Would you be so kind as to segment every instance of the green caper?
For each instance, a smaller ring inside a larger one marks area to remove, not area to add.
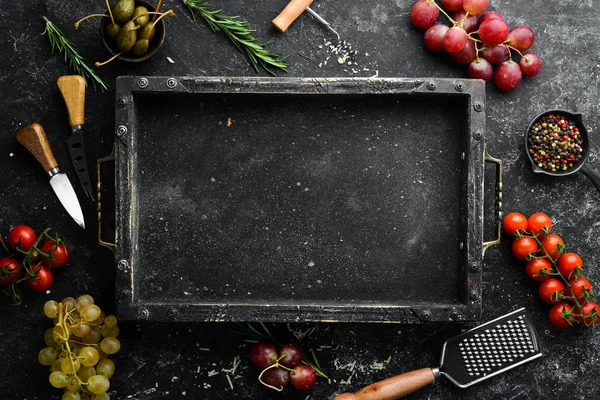
[[[146,39],[140,39],[142,40],[137,40],[132,50],[133,54],[137,56],[143,56],[148,51],[149,41]]]
[[[123,26],[119,32],[116,39],[117,46],[119,50],[124,52],[129,50],[133,48],[136,42],[137,36],[137,32],[136,30],[140,27],[136,27],[134,21],[127,21]]]
[[[151,24],[147,24],[141,28],[138,32],[138,39],[147,39],[150,43],[155,35],[156,29],[153,23],[149,23]]]
[[[148,23],[149,19],[148,11],[146,7],[142,6],[137,6],[139,7],[136,7],[133,14],[132,19],[135,23],[137,25],[141,27],[146,25]]]
[[[106,37],[111,40],[115,40],[121,28],[118,24],[109,23],[106,27],[105,32]]]
[[[120,24],[124,23],[129,20],[132,16],[134,12],[135,8],[135,4],[134,0],[119,0],[112,8],[112,14],[115,22]]]

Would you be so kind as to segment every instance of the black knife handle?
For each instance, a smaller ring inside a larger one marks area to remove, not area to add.
[[[82,125],[73,125],[71,127],[72,133],[66,141],[71,159],[73,165],[77,174],[79,181],[82,186],[83,190],[87,196],[94,200],[94,196],[87,163],[83,138]]]

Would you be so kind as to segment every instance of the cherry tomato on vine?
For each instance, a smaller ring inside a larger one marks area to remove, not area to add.
[[[581,324],[587,326],[595,326],[600,320],[600,307],[597,303],[593,302],[588,302],[581,307],[581,312],[584,318],[578,318]]]
[[[56,243],[53,241],[49,240],[44,243],[40,249],[43,253],[50,254],[50,257],[44,261],[45,265],[51,268],[58,268],[64,266],[67,262],[69,260],[70,252],[67,246],[63,242]]]
[[[528,218],[527,223],[527,231],[534,235],[539,237],[544,234],[541,233],[543,228],[547,228],[548,232],[550,232],[552,227],[552,223],[549,216],[540,212],[538,212],[533,214]]]
[[[4,258],[0,259],[0,285],[8,285],[15,281],[19,279],[21,274],[21,267],[18,261],[14,259],[9,257]]]
[[[552,304],[553,303],[557,303],[560,299],[560,294],[565,288],[564,284],[559,280],[555,278],[549,278],[546,280],[542,281],[538,289],[539,296],[544,302]]]
[[[47,290],[52,285],[53,279],[53,275],[49,268],[40,264],[38,264],[32,268],[36,276],[34,277],[30,277],[25,281],[27,286],[33,291],[39,292]]]
[[[529,278],[536,281],[542,281],[548,279],[549,275],[553,273],[553,268],[551,262],[546,258],[534,258],[527,262],[526,267],[526,272]]]
[[[512,251],[516,258],[522,260],[526,260],[526,258],[529,253],[533,253],[537,252],[539,248],[538,244],[535,239],[528,237],[521,237],[515,239],[512,244]]]
[[[557,266],[561,275],[567,279],[574,278],[577,273],[573,271],[577,269],[582,269],[583,263],[579,255],[572,253],[566,253],[562,255],[558,258]]]
[[[515,236],[516,231],[526,231],[528,226],[527,219],[524,215],[517,212],[511,212],[504,217],[503,223],[503,227],[506,233],[510,235]]]
[[[17,225],[9,232],[8,237],[8,246],[14,249],[18,247],[23,251],[28,251],[35,243],[37,239],[35,232],[31,227],[24,225]]]
[[[573,307],[567,303],[562,302],[554,305],[550,310],[548,315],[551,323],[554,326],[561,329],[568,328],[579,321],[572,315]]]
[[[561,237],[557,235],[553,234],[548,234],[542,242],[542,246],[547,252],[548,256],[555,260],[564,252],[564,243]]]
[[[583,277],[577,278],[569,281],[570,289],[568,287],[565,291],[565,294],[573,296],[580,305],[584,304],[588,301],[588,297],[591,293],[592,289],[592,285],[587,279]]]

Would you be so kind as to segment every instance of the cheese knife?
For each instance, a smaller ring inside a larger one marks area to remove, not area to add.
[[[72,163],[84,192],[87,196],[93,200],[94,196],[90,179],[87,163],[83,137],[83,125],[85,121],[84,113],[85,109],[85,89],[86,85],[83,77],[79,75],[70,75],[68,76],[61,76],[57,81],[58,87],[63,97],[67,110],[71,130],[71,134],[66,141]]]
[[[66,174],[61,172],[56,161],[45,133],[41,125],[36,122],[19,130],[16,135],[17,140],[36,158],[50,178],[50,184],[61,203],[78,225],[85,229],[85,225],[82,210],[74,190]]]

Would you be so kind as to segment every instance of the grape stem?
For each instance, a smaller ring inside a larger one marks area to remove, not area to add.
[[[524,57],[524,55],[516,48],[509,45],[505,45],[509,50],[510,53],[510,50],[514,50],[515,51],[522,57]]]
[[[71,364],[72,370],[72,374],[75,378],[81,390],[83,386],[87,386],[87,383],[82,382],[77,374],[74,362],[73,354],[70,348],[69,343],[68,337],[61,337],[64,341],[65,348],[66,352]],[[63,315],[63,304],[59,302],[59,320],[56,326],[60,326],[65,334],[69,331],[67,325],[67,319],[70,315],[75,309],[68,311]]]
[[[441,13],[444,14],[453,25],[459,25],[456,21],[449,16],[435,1],[436,0],[428,0],[428,2],[436,6]],[[462,26],[461,24],[460,26]]]

